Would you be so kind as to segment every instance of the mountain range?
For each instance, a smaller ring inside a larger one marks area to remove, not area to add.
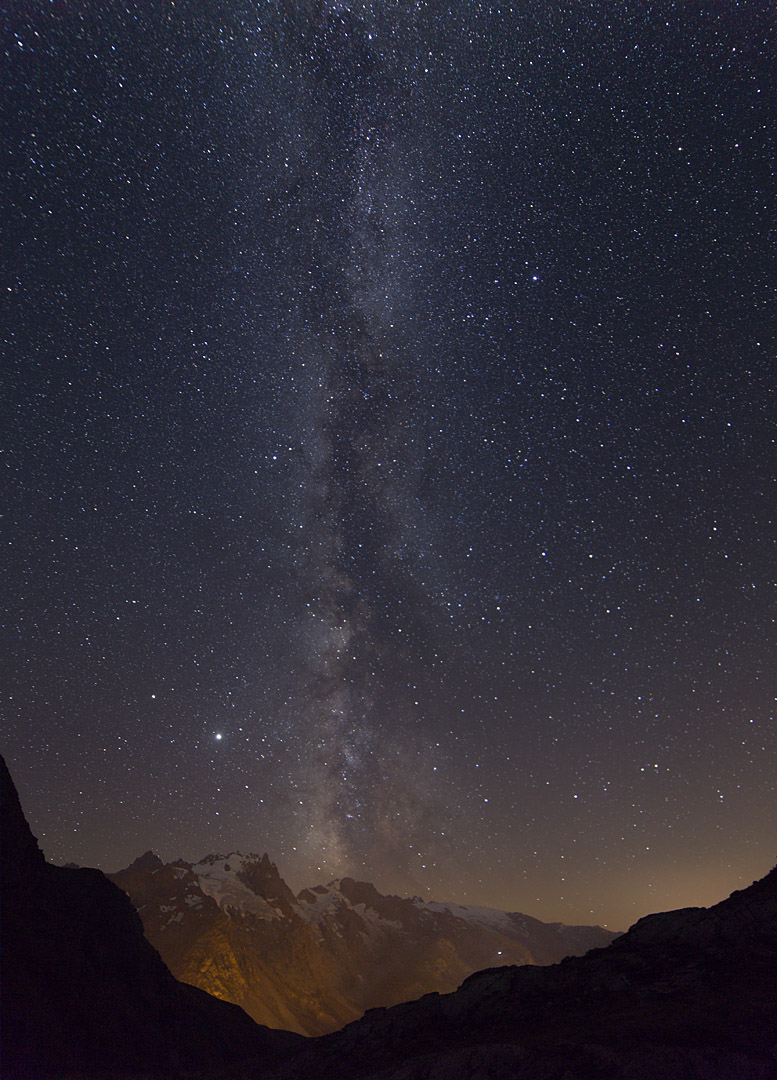
[[[516,965],[492,967],[472,975],[453,993],[434,993],[388,1008],[375,1008],[335,1033],[308,1039],[256,1025],[243,1010],[175,979],[143,934],[142,922],[125,894],[98,870],[58,867],[47,864],[25,820],[10,775],[0,757],[0,869],[2,1032],[0,1058],[3,1080],[298,1080],[329,1077],[339,1080],[777,1080],[777,869],[710,908],[692,908],[646,916],[608,946],[548,966]],[[222,901],[232,885],[232,861],[213,857],[211,874],[145,857],[132,873],[192,878],[203,896],[210,887]],[[327,922],[322,913],[345,897],[356,916],[372,910],[358,883],[340,882],[292,899],[308,906],[313,930]],[[271,862],[246,858],[234,872],[236,878],[273,874]],[[289,896],[251,891],[271,909],[282,912]],[[386,903],[412,904],[422,920],[427,905],[384,896]],[[465,908],[473,924],[496,914]],[[185,921],[172,909],[166,913],[174,927]]]
[[[485,908],[381,895],[373,885],[347,878],[293,893],[267,855],[210,855],[196,863],[177,861],[166,864],[149,851],[126,869],[109,877],[127,893],[141,916],[147,937],[176,977],[241,1006],[256,1022],[309,1035],[319,1035],[339,1029],[371,1008],[392,1005],[433,992],[449,993],[474,971],[496,964],[548,964],[611,942],[616,935],[599,927],[547,924],[527,915]]]
[[[305,1042],[291,1063],[269,1068],[273,1080],[295,1080],[307,1076],[336,1077],[340,1080],[777,1080],[777,866],[768,875],[710,908],[689,908],[646,916],[610,945],[548,967],[506,966],[476,973],[451,995],[432,994],[390,1009],[373,1010],[338,1033]]]

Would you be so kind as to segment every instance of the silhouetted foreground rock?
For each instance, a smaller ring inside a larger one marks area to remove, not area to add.
[[[0,911],[2,918],[2,1075],[5,1080],[53,1080],[75,1078],[106,1080],[196,1076],[252,1059],[252,1074],[302,1041],[298,1036],[259,1028],[239,1007],[217,1000],[201,990],[176,981],[143,936],[142,923],[126,895],[98,870],[57,867],[46,863],[27,824],[5,763],[0,757]]]
[[[777,868],[761,880],[709,909],[690,908],[646,917],[608,947],[546,967],[505,967],[476,973],[451,995],[428,995],[418,1001],[371,1012],[342,1031],[308,1043],[302,1055],[273,1074],[286,1080],[306,1076],[335,1076],[342,1080],[775,1080],[777,1074]]]
[[[5,764],[0,757],[0,896],[2,919],[2,1080],[148,1080],[215,1075],[248,1080],[493,1080],[777,1080],[777,870],[711,908],[695,908],[648,916],[608,947],[546,967],[522,966],[489,969],[472,976],[455,992],[371,1012],[335,1034],[312,1040],[259,1028],[238,1008],[176,981],[142,935],[142,924],[126,896],[98,871],[48,866],[29,830]]]

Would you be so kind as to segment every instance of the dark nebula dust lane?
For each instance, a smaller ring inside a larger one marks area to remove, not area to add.
[[[287,880],[300,887],[348,873],[390,890],[526,911],[543,919],[624,926],[648,910],[712,902],[771,866],[775,801],[775,281],[775,29],[764,4],[506,3],[343,0],[186,0],[164,3],[10,4],[0,17],[6,71],[0,192],[6,212],[2,282],[4,528],[2,747],[47,856],[116,869],[151,847],[167,860],[221,850],[268,851]]]
[[[344,7],[312,19],[304,25],[304,47],[310,51],[313,71],[299,91],[310,96],[311,125],[287,210],[302,219],[309,243],[299,271],[311,279],[294,311],[305,368],[309,370],[303,437],[309,471],[299,500],[300,540],[296,558],[305,601],[300,630],[304,676],[297,702],[308,735],[299,784],[310,819],[307,843],[312,857],[334,873],[380,869],[397,883],[418,885],[410,874],[408,840],[437,797],[431,774],[424,785],[408,784],[407,754],[423,755],[413,727],[409,685],[397,693],[397,683],[408,680],[408,649],[414,648],[412,628],[429,621],[424,587],[414,572],[413,511],[423,513],[419,493],[424,472],[423,433],[414,430],[419,413],[416,371],[423,361],[405,324],[414,317],[409,300],[413,285],[406,257],[414,241],[412,155],[421,123],[422,102],[416,86],[419,34],[411,18],[393,23]]]

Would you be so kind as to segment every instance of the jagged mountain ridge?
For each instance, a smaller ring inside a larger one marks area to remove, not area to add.
[[[176,981],[144,936],[141,922],[127,897],[97,869],[52,866],[46,862],[28,826],[6,764],[0,756],[0,909],[2,913],[2,1036],[0,1062],[5,1080],[157,1080],[188,1077],[250,1059],[257,1071],[272,1058],[293,1048],[299,1036],[258,1028],[240,1008],[209,996],[200,989]]]
[[[165,864],[149,851],[126,869],[110,877],[128,893],[142,918],[147,936],[177,977],[242,1006],[257,1022],[314,1036],[334,1031],[373,1008],[410,1000],[432,991],[450,992],[475,970],[501,963],[548,964],[610,942],[615,935],[598,927],[567,927],[562,924],[546,924],[526,915],[483,908],[382,895],[371,884],[347,878],[306,889],[295,896],[267,855],[210,855],[196,863],[177,861]]]
[[[343,1080],[613,1080],[777,1080],[777,870],[711,908],[690,908],[645,917],[611,945],[549,967],[502,967],[476,973],[452,994],[435,994],[388,1009],[377,1009],[338,1032],[313,1041],[257,1029],[240,1010],[174,981],[141,933],[141,922],[127,900],[99,871],[47,865],[23,816],[13,784],[0,757],[0,900],[2,907],[2,1076],[20,1080],[157,1080],[207,1075],[232,1080],[298,1080],[302,1077],[335,1076]],[[237,882],[262,881],[264,912],[282,910],[289,897],[277,888],[280,877],[268,858],[240,866]],[[213,856],[210,889],[223,893],[226,864]],[[166,869],[153,855],[134,863],[136,875]],[[323,885],[312,891],[313,903],[334,904]],[[200,890],[186,906],[219,904]],[[177,881],[186,877],[187,864],[169,864]]]
[[[766,876],[710,908],[689,908],[647,916],[607,947],[546,967],[512,966],[477,972],[451,995],[433,995],[389,1009],[375,1010],[338,1032],[304,1046],[299,1056],[273,1073],[277,1080],[293,1080],[306,1075],[336,1076],[341,1080],[594,1080],[777,1080],[777,867]]]

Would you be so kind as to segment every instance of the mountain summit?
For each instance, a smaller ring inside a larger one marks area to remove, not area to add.
[[[548,966],[494,966],[468,977],[457,991],[372,1010],[340,1031],[312,1040],[259,1028],[238,1008],[175,980],[143,936],[141,922],[126,896],[98,871],[47,865],[24,818],[12,781],[0,757],[0,901],[2,905],[2,1075],[9,1080],[178,1080],[199,1077],[282,1080],[329,1076],[344,1080],[722,1080],[777,1080],[777,870],[709,909],[690,908],[647,916],[611,944]],[[232,991],[238,973],[255,979],[264,1008],[309,1021],[331,1023],[337,1010],[353,1010],[360,997],[408,989],[409,980],[450,975],[468,949],[493,948],[498,938],[516,950],[526,949],[541,927],[545,949],[569,932],[579,943],[592,928],[549,927],[521,915],[383,896],[371,885],[348,878],[292,894],[267,856],[212,855],[195,864],[165,863],[148,852],[119,875],[136,894],[148,925],[203,978]]]
[[[165,865],[150,852],[111,878],[129,894],[143,921],[147,936],[177,977],[243,1007],[257,1022],[314,1036],[334,1031],[374,1007],[388,1006],[432,992],[450,992],[476,970],[496,964],[547,964],[610,942],[615,935],[598,927],[572,927],[543,923],[526,915],[485,908],[383,895],[371,884],[347,877],[293,894],[268,856],[234,853],[210,855],[193,864],[179,860]]]

